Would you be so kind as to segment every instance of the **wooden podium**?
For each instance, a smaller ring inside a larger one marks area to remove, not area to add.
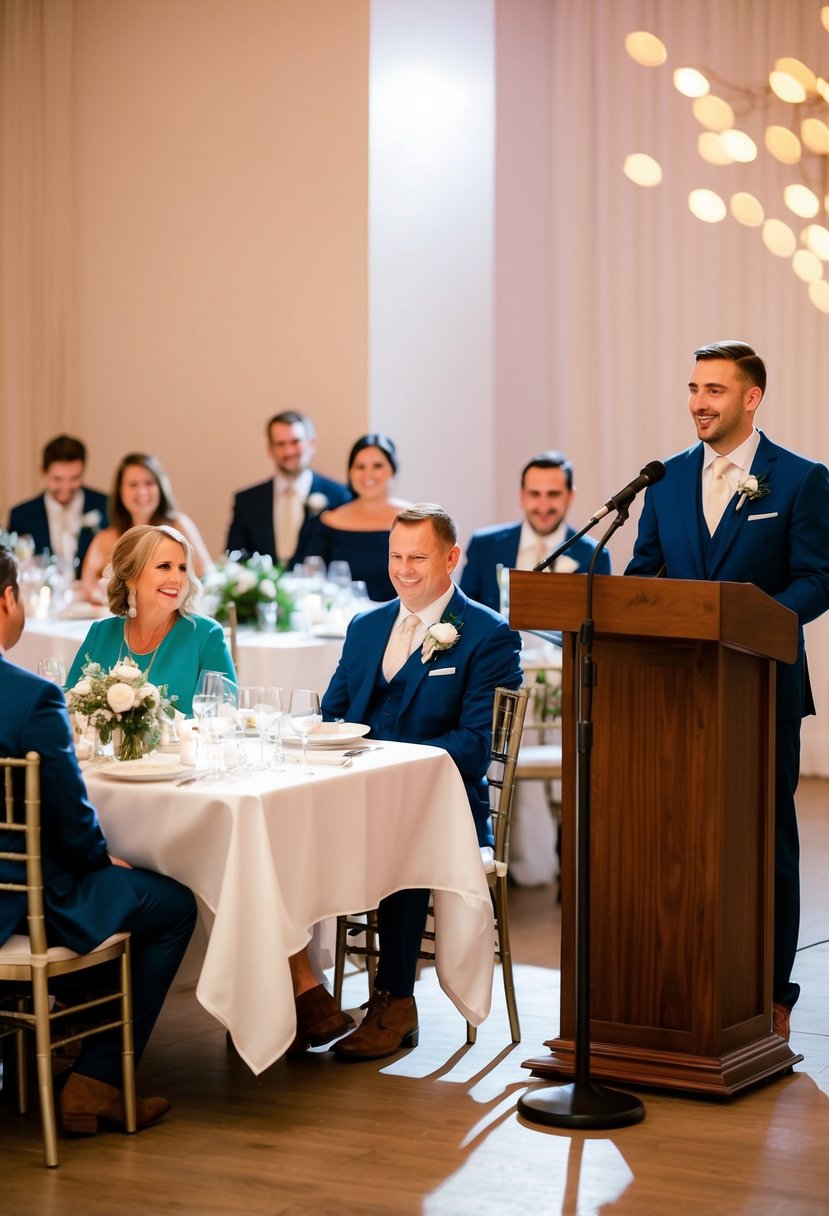
[[[598,575],[594,582],[595,666],[591,776],[591,924],[590,1069],[594,1077],[726,1096],[790,1068],[801,1059],[771,1029],[775,660],[794,662],[797,649],[796,616],[752,585]],[[577,711],[576,658],[578,631],[586,615],[587,576],[510,572],[510,623],[515,629],[563,630],[563,728],[561,1034],[546,1043],[552,1054],[524,1062],[536,1075],[552,1078],[574,1073],[576,730]]]

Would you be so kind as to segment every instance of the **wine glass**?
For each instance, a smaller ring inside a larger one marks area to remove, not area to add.
[[[49,681],[54,683],[60,687],[64,687],[66,679],[66,671],[64,662],[60,659],[56,657],[47,657],[38,660],[38,674]]]
[[[291,728],[293,732],[302,738],[303,773],[312,774],[308,761],[308,737],[317,727],[321,722],[321,715],[319,697],[315,691],[304,689],[291,691],[288,715]]]
[[[351,590],[352,577],[350,566],[348,562],[344,560],[333,560],[328,564],[327,577],[328,581],[335,586],[343,590]]]

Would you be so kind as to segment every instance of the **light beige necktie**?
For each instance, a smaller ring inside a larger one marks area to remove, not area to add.
[[[420,617],[416,614],[410,614],[397,624],[391,635],[385,651],[382,665],[385,678],[389,683],[406,662],[409,657],[413,647],[414,633],[420,623]]]
[[[732,493],[726,474],[733,464],[729,459],[723,456],[717,456],[711,464],[711,475],[709,479],[704,502],[704,515],[709,532],[713,536]]]
[[[295,553],[298,539],[297,512],[298,495],[292,486],[280,491],[277,502],[277,526],[276,543],[277,557],[283,561],[289,559]]]

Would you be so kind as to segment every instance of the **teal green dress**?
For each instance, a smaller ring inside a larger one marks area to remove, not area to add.
[[[192,701],[199,673],[205,670],[226,673],[236,684],[237,678],[222,626],[210,618],[197,615],[180,617],[157,649],[154,659],[128,649],[124,639],[125,618],[112,617],[93,623],[76,655],[67,677],[67,688],[72,688],[82,676],[82,668],[90,661],[97,662],[107,671],[121,659],[132,656],[145,671],[151,662],[149,678],[154,685],[167,685],[169,696],[176,695],[175,708],[187,716],[192,716]]]

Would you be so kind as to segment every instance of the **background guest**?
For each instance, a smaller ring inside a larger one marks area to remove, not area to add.
[[[236,674],[221,625],[211,619],[192,613],[202,589],[194,576],[192,549],[185,536],[169,525],[142,525],[129,529],[117,542],[112,554],[112,574],[107,589],[109,607],[114,616],[93,623],[73,662],[66,683],[71,688],[81,678],[83,666],[91,659],[107,670],[124,658],[132,658],[155,684],[166,684],[170,695],[177,695],[176,708],[188,716],[192,711],[192,700],[199,674],[204,670],[224,672],[236,683]]]
[[[389,532],[397,514],[410,504],[389,496],[390,485],[398,467],[395,445],[391,439],[379,433],[372,433],[359,438],[352,447],[348,461],[349,486],[355,498],[336,509],[326,511],[310,521],[300,540],[298,559],[313,555],[321,556],[327,563],[336,560],[348,561],[353,579],[364,581],[370,599],[379,602],[394,598],[396,593],[389,577],[388,558]]]
[[[5,660],[2,653],[16,644],[24,628],[24,607],[18,591],[16,563],[9,551],[0,547],[0,755],[23,758],[30,750],[40,754],[41,845],[46,928],[50,945],[62,945],[86,953],[115,932],[131,932],[135,1062],[140,1059],[194,928],[197,905],[190,891],[173,879],[140,869],[110,855],[78,768],[63,693],[52,683]],[[59,1119],[65,1131],[88,1134],[97,1131],[100,1119],[124,1126],[119,1030],[83,1039],[81,1050],[59,1099]],[[5,893],[0,903],[0,942],[25,929],[26,901],[24,894]],[[164,1097],[137,1099],[138,1130],[157,1122],[170,1108]],[[21,838],[7,839],[0,828],[0,850],[19,851]],[[0,863],[0,882],[14,877],[6,863]]]
[[[55,556],[67,559],[74,568],[80,568],[94,534],[107,525],[107,501],[104,493],[82,485],[87,450],[78,438],[62,434],[49,441],[43,450],[42,469],[44,476],[44,489],[41,495],[11,507],[9,519],[9,531],[32,536],[36,554],[47,550]]]
[[[572,464],[561,452],[547,451],[534,456],[522,470],[520,496],[523,520],[509,524],[492,526],[474,532],[467,550],[466,564],[460,582],[462,588],[471,597],[499,612],[501,605],[501,592],[498,568],[529,570],[547,557],[576,531],[565,522],[574,497]],[[582,537],[557,560],[554,569],[560,572],[586,572],[597,544],[591,537]],[[610,574],[610,557],[605,549],[597,560],[596,573]]]
[[[109,502],[110,526],[97,534],[89,547],[83,566],[82,577],[87,596],[95,602],[103,599],[99,582],[109,564],[117,540],[131,527],[141,524],[169,524],[186,537],[192,547],[194,573],[199,579],[212,564],[208,552],[195,523],[187,516],[177,510],[170,482],[160,462],[153,456],[142,453],[131,453],[123,458],[117,469]]]
[[[267,451],[275,466],[275,477],[240,491],[234,497],[233,513],[226,544],[227,552],[240,551],[247,555],[257,553],[270,556],[288,569],[294,562],[301,529],[307,517],[328,507],[337,507],[352,497],[348,487],[309,468],[316,452],[316,436],[311,418],[297,411],[284,411],[271,418],[267,428]]]

